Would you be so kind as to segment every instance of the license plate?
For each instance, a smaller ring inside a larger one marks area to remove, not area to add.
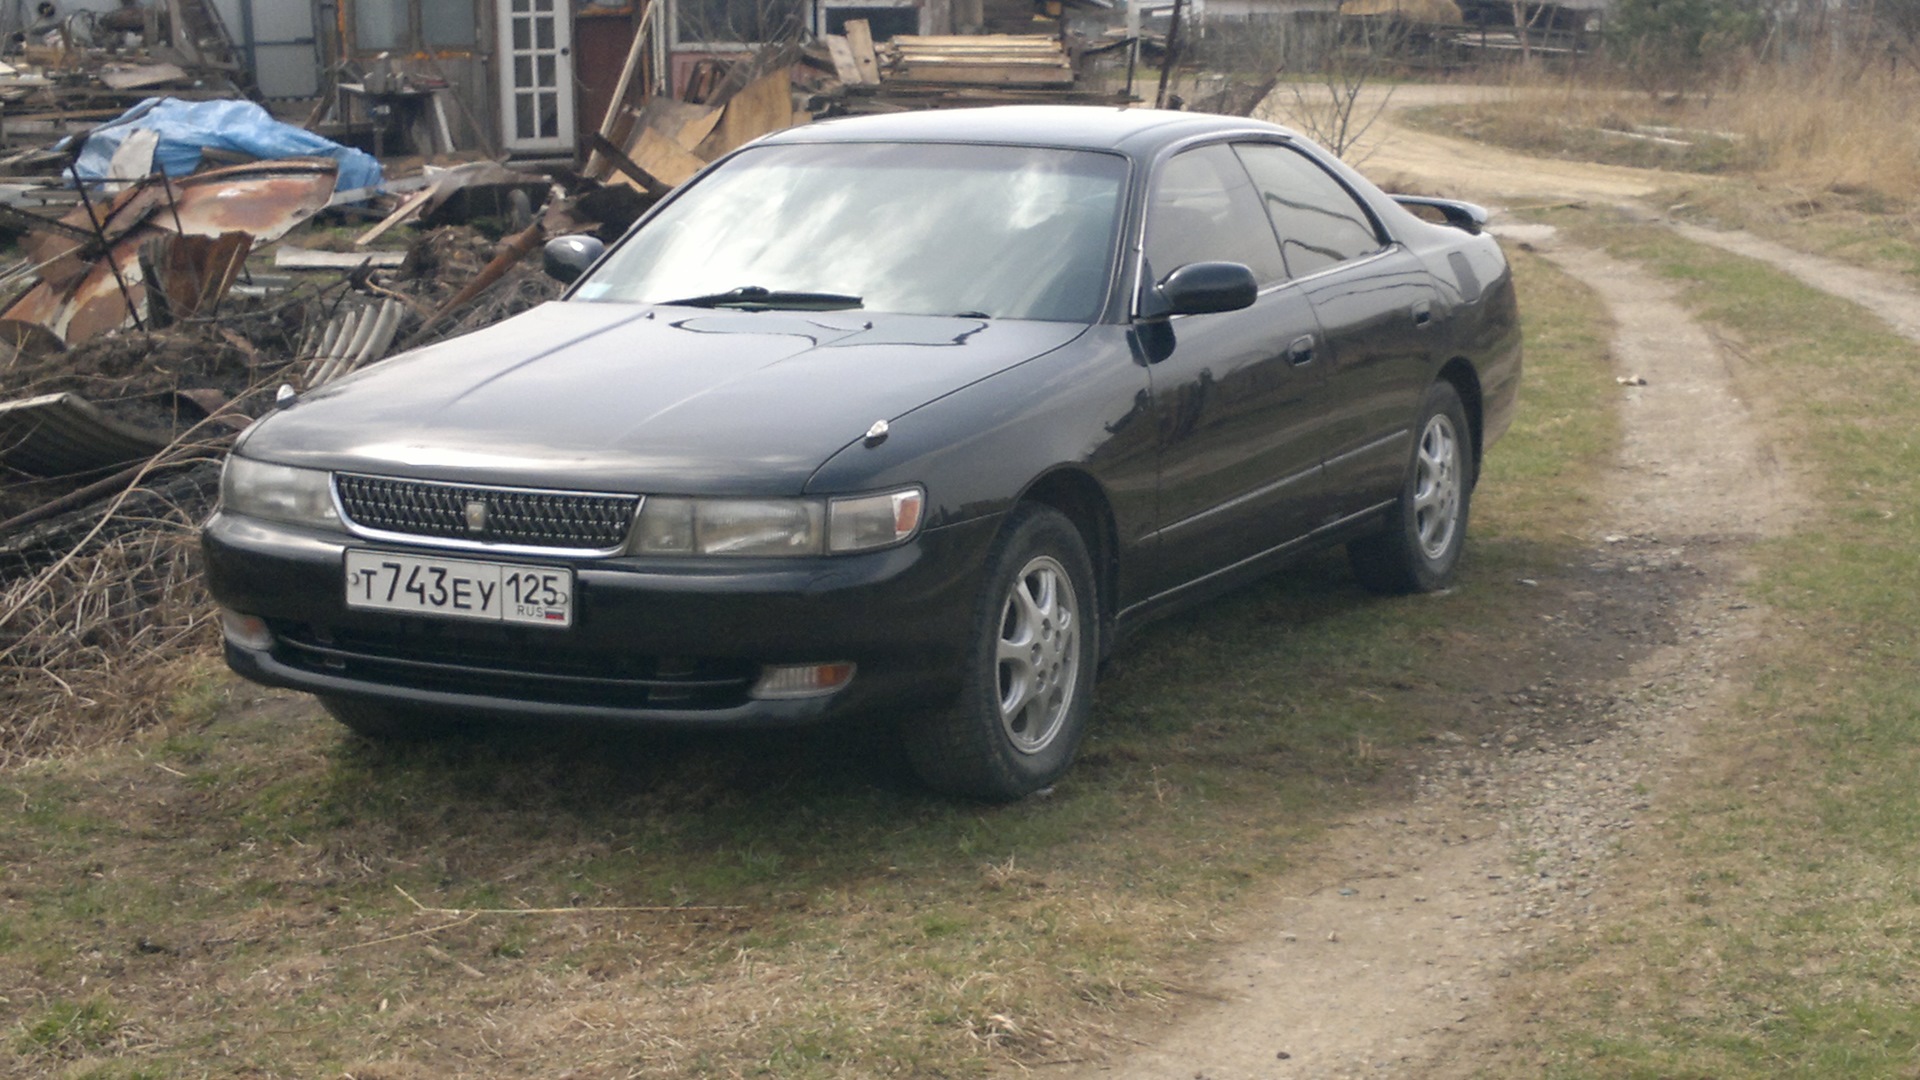
[[[345,557],[345,595],[348,608],[384,610],[455,618],[561,627],[572,625],[574,573],[568,568],[425,557],[349,549]]]

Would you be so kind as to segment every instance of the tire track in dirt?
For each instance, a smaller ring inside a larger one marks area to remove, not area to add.
[[[1889,275],[1799,251],[1742,231],[1721,231],[1669,220],[1665,222],[1685,239],[1769,264],[1789,274],[1809,286],[1869,309],[1898,334],[1920,343],[1920,292]]]

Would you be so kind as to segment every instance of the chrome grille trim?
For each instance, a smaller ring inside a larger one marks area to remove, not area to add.
[[[453,483],[337,472],[334,476],[334,497],[342,519],[354,532],[370,538],[482,550],[531,553],[612,554],[623,550],[642,501],[641,496]],[[467,507],[474,502],[485,507],[485,525],[478,529],[470,528]]]

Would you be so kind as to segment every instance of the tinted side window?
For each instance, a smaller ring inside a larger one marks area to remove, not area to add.
[[[1321,166],[1289,147],[1267,144],[1241,144],[1235,148],[1254,182],[1282,244],[1288,271],[1296,277],[1379,250],[1383,245],[1367,213],[1351,194]]]
[[[1182,265],[1204,261],[1229,261],[1248,265],[1262,285],[1285,279],[1285,265],[1260,208],[1260,200],[1234,153],[1223,143],[1184,152],[1171,159],[1156,177],[1148,214],[1145,250],[1152,274],[1158,281]]]

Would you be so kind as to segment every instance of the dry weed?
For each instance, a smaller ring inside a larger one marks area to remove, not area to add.
[[[1884,212],[1912,212],[1920,198],[1920,72],[1818,60],[1752,64],[1709,93],[1660,95],[1625,89],[1605,74],[1565,78],[1534,72],[1516,73],[1504,101],[1489,102],[1459,123],[1464,133],[1527,149],[1569,152],[1598,149],[1608,161],[1712,172],[1739,171],[1805,191],[1874,196]]]
[[[202,486],[137,484],[111,501],[102,516],[52,564],[8,581],[0,594],[0,769],[47,756],[110,744],[167,720],[176,710],[176,692],[214,640],[213,610],[199,578],[195,529],[209,507]],[[207,449],[183,442],[157,460],[205,464]]]
[[[1909,205],[1920,198],[1920,73],[1873,68],[1861,70],[1818,64],[1760,66],[1748,72],[1729,93],[1717,96],[1708,106],[1709,116],[1754,140],[1769,178],[1845,193],[1875,192],[1894,205]]]

